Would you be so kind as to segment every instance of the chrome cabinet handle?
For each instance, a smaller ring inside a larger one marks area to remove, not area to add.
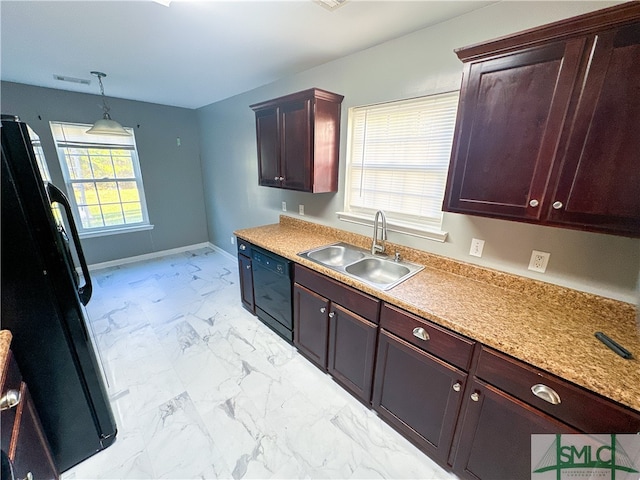
[[[471,394],[471,398],[474,402],[478,402],[479,400],[479,393],[477,392],[475,392]]]
[[[539,205],[539,201],[535,199],[531,199],[529,203],[530,206],[535,208],[536,207]]]
[[[246,246],[243,244],[241,244],[239,248],[243,251],[246,250]]]
[[[26,477],[22,480],[33,480],[34,478],[32,473],[31,472],[27,472]]]
[[[454,391],[459,392],[461,389],[461,384],[460,382],[456,382],[452,387]]]
[[[19,404],[21,400],[21,396],[18,390],[11,389],[7,391],[5,395],[0,398],[0,411],[8,410],[15,407]]]
[[[246,268],[246,269],[250,270],[248,269],[251,269],[251,266],[249,265],[247,265]]]
[[[552,204],[552,207],[557,210],[561,209],[563,207],[563,203],[559,201],[557,201]]]
[[[330,312],[328,316],[330,317],[328,318],[334,318],[335,314],[334,312]]]
[[[274,176],[274,181],[278,181],[279,179],[279,178],[277,175],[275,178]]]
[[[320,309],[320,313],[324,313],[326,312],[326,308],[325,307],[321,307]]]
[[[549,387],[543,384],[535,384],[531,388],[532,393],[543,400],[553,405],[556,405],[561,403],[560,397],[556,391]]]
[[[426,341],[430,339],[430,337],[423,327],[417,327],[413,329],[413,335],[418,338]]]
[[[284,181],[284,177],[282,176],[280,176],[279,179],[280,181]]]

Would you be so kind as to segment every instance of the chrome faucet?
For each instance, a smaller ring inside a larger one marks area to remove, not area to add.
[[[372,254],[384,254],[385,250],[385,242],[387,238],[387,227],[385,214],[382,210],[378,210],[375,215],[374,222],[374,226],[372,242],[371,251]],[[381,219],[381,228],[380,243],[378,243],[378,239],[379,219]]]

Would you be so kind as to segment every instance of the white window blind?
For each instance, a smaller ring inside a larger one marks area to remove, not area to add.
[[[56,145],[63,174],[80,233],[102,232],[107,233],[118,230],[149,225],[144,192],[133,130],[126,128],[132,135],[128,137],[100,136],[85,134],[91,125],[56,122],[50,122],[51,128]]]
[[[345,210],[352,213],[371,214],[378,210],[384,210],[388,217],[413,225],[441,228],[442,204],[452,144],[459,95],[457,91],[424,97],[382,104],[351,108],[350,113],[350,144],[346,181]]]

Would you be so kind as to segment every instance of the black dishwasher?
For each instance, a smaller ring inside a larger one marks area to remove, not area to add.
[[[255,306],[256,313],[259,319],[291,344],[293,340],[292,289],[292,262],[284,258],[254,246],[252,250],[252,258]]]

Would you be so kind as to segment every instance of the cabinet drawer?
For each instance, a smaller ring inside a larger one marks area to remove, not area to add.
[[[473,348],[475,342],[464,337],[391,305],[383,304],[381,311],[380,322],[381,327],[410,343],[466,371],[469,369]],[[419,338],[422,333],[425,339]]]
[[[355,289],[300,265],[296,264],[295,269],[295,282],[302,285],[319,294],[363,317],[372,322],[378,323],[379,300]]]
[[[556,418],[586,433],[640,433],[640,412],[635,412],[534,367],[483,346],[477,366],[476,376]],[[543,392],[551,389],[559,397],[560,403],[554,404],[535,395],[531,388],[537,385]]]

